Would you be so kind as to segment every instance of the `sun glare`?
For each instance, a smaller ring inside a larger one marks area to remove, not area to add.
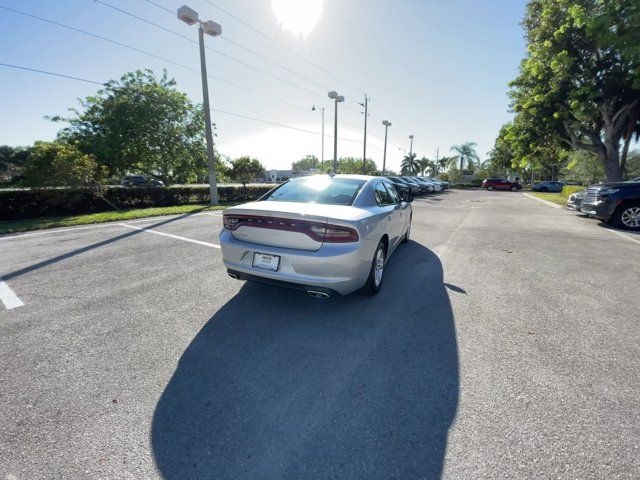
[[[324,0],[271,0],[272,10],[277,21],[284,29],[297,36],[307,36],[318,24],[322,15]]]

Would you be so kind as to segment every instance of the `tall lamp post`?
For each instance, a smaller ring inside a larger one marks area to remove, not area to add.
[[[333,169],[333,173],[337,173],[338,162],[337,161],[337,145],[338,135],[337,131],[338,119],[338,103],[343,102],[345,100],[344,96],[340,95],[335,91],[328,92],[328,97],[333,100],[335,104],[334,121],[334,150]]]
[[[201,71],[203,95],[203,103],[206,139],[210,193],[210,201],[211,205],[218,205],[218,198],[212,127],[208,87],[205,52],[204,39],[204,33],[213,37],[220,36],[222,32],[221,25],[210,20],[205,22],[199,20],[197,12],[186,5],[184,5],[177,10],[177,18],[191,26],[198,23],[199,48],[201,67]]]
[[[387,145],[388,131],[388,127],[392,125],[392,123],[386,120],[385,119],[382,123],[385,127],[384,152],[383,150],[383,168],[382,172],[384,176],[385,175],[386,169],[386,161]]]
[[[367,137],[367,128],[368,106],[368,98],[365,93],[365,99],[364,103],[359,104],[364,107],[364,132],[363,155],[362,170],[362,174],[365,175],[366,173],[366,159]]]
[[[314,104],[312,107],[312,111],[321,110],[322,116],[322,130],[321,136],[322,134],[321,151],[321,173],[323,173],[324,155],[325,133],[325,108],[323,107],[318,106]]]
[[[409,135],[410,143],[410,151],[409,155],[411,156],[412,155],[413,143],[414,135]]]

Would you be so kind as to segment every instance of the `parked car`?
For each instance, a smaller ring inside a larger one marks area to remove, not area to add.
[[[410,198],[401,198],[390,181],[385,178],[355,175],[320,175],[293,179],[278,186],[257,201],[226,209],[223,215],[223,229],[220,234],[220,244],[224,263],[230,276],[234,278],[278,285],[303,290],[312,296],[325,298],[337,294],[349,294],[361,288],[370,295],[376,294],[382,286],[385,265],[397,246],[409,239],[412,215]]]
[[[516,191],[521,189],[523,187],[517,182],[512,182],[507,179],[503,178],[486,178],[482,183],[482,188],[489,190],[507,190]]]
[[[420,177],[411,176],[410,178],[417,182],[424,188],[426,188],[426,193],[431,193],[435,191],[435,186],[430,182],[425,181],[425,180]]]
[[[411,195],[421,195],[422,193],[422,188],[418,185],[412,182],[410,182],[405,179],[401,177],[392,177],[394,178],[409,188]]]
[[[409,186],[407,184],[397,177],[390,176],[386,178],[391,181],[398,192],[401,196],[404,195],[411,194],[411,190]]]
[[[565,184],[563,182],[555,181],[544,181],[533,184],[531,187],[531,191],[546,192],[562,192]]]
[[[584,198],[586,191],[584,190],[582,191],[573,193],[569,195],[567,202],[567,208],[573,209],[579,211],[580,211],[583,198]]]
[[[450,182],[435,178],[429,178],[433,181],[439,183],[442,187],[443,190],[448,189],[450,185]]]
[[[128,175],[121,178],[120,185],[124,187],[136,187],[140,186],[149,187],[163,187],[164,183],[160,180],[148,176],[142,175]]]
[[[434,189],[435,192],[441,192],[444,188],[441,182],[439,182],[429,177],[420,177],[422,181],[426,182],[432,185]]]
[[[418,193],[414,193],[417,195],[421,195],[428,192],[429,191],[427,186],[419,182],[408,176],[402,176],[401,179],[405,180],[408,184],[412,184],[417,186],[418,188]]]
[[[604,221],[612,221],[615,226],[622,228],[636,231],[640,231],[640,181],[626,181],[628,182],[605,183],[591,186],[587,188],[581,206],[581,212]]]

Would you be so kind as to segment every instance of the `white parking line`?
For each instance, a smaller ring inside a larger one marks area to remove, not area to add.
[[[150,228],[139,227],[122,223],[117,225],[136,230],[163,236],[179,240],[197,244],[218,249],[222,248],[219,245],[215,244],[192,239],[180,236],[158,231]]]
[[[640,240],[630,237],[630,236],[618,231],[612,229],[606,228],[605,230],[609,232],[617,235],[630,241],[635,243],[640,244]]]
[[[0,278],[0,299],[7,309],[11,309],[23,306],[24,304],[17,296],[9,286]]]
[[[0,241],[2,241],[46,235],[83,230],[99,228],[114,227],[120,226],[120,224],[115,222],[107,222],[105,223],[83,226],[63,228],[47,229],[47,230],[15,235],[0,236]],[[157,221],[159,220],[174,217],[169,215],[170,216],[160,216],[143,218],[141,219],[129,220],[128,223],[142,223],[152,221]],[[186,216],[185,218],[189,218],[193,216],[209,216],[220,217],[223,215],[216,212],[210,212],[206,213],[197,213]]]
[[[553,203],[543,199],[534,196],[530,194],[526,193],[523,192],[523,195],[529,198],[547,205],[557,209],[559,208],[563,208],[561,205]]]

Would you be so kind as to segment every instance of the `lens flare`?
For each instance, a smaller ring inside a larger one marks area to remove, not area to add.
[[[318,24],[322,15],[324,0],[272,0],[271,3],[274,16],[282,28],[297,36],[307,36]]]

